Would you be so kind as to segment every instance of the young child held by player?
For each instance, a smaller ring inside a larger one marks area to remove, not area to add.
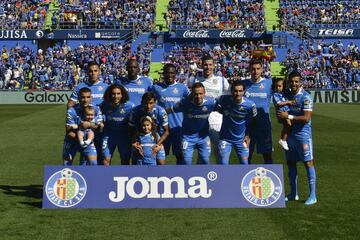
[[[156,144],[160,138],[159,134],[157,132],[157,127],[153,119],[149,116],[143,116],[140,121],[140,126],[137,133],[137,141],[133,145],[133,164],[142,165],[165,165],[165,153],[164,148],[162,144]]]
[[[77,138],[81,147],[84,148],[85,148],[92,144],[94,140],[95,135],[91,128],[86,128],[86,129],[79,127],[78,131],[77,132]],[[96,125],[95,121],[94,116],[95,118],[95,111],[94,107],[90,106],[89,106],[85,108],[85,116],[84,120],[89,122],[91,123],[95,123]]]
[[[276,112],[283,111],[289,111],[289,105],[293,105],[293,101],[291,101],[287,100],[285,93],[285,80],[280,78],[276,78],[275,80],[274,78],[273,89],[273,103],[275,107]],[[282,119],[284,120],[279,120],[279,121],[283,126],[281,133],[281,138],[278,142],[284,150],[289,150],[287,142],[288,133],[290,132],[291,125],[291,121],[288,119]]]

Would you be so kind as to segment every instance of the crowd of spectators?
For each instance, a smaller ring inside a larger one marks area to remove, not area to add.
[[[108,28],[113,29],[134,29],[138,32],[149,32],[154,30],[155,24],[155,12],[156,0],[135,0],[131,1],[123,0],[62,0],[60,6],[60,11],[56,12],[55,13],[51,23],[56,26],[59,22],[59,28],[92,28],[90,29],[99,28],[104,29]]]
[[[259,32],[263,32],[265,30],[264,9],[263,0],[257,0],[195,0],[191,1],[183,0],[170,0],[168,7],[168,11],[165,17],[167,25],[172,28],[205,29],[213,28],[224,29],[252,29]]]
[[[360,0],[349,0],[345,1],[335,0],[326,0],[304,1],[280,0],[280,6],[279,13],[281,21],[281,29],[284,31],[296,31],[302,33],[307,32],[310,27],[323,24],[345,24],[360,23]]]
[[[334,89],[360,89],[360,57],[359,46],[358,46],[352,42],[346,46],[340,41],[328,43],[320,40],[318,41],[305,41],[303,45],[300,45],[297,51],[289,49],[284,64],[288,69],[288,71],[297,70],[302,73],[304,81],[304,86],[307,88]]]
[[[241,44],[236,44],[231,46],[227,44],[220,44],[213,46],[206,44],[195,44],[181,45],[175,44],[170,51],[165,54],[165,62],[170,62],[176,64],[178,67],[178,81],[185,82],[191,77],[202,73],[201,64],[201,57],[207,53],[213,57],[215,65],[215,71],[216,75],[226,77],[230,83],[236,80],[242,80],[250,78],[248,70],[249,62],[252,56],[252,53],[257,49],[262,49],[264,45],[262,41],[254,42],[250,41],[246,41]],[[264,59],[264,77],[271,77],[270,66],[270,62]]]
[[[0,89],[7,90],[21,90],[25,89],[42,90],[68,90],[72,89],[79,83],[85,80],[87,76],[85,71],[87,62],[96,61],[100,64],[102,74],[99,79],[107,83],[111,83],[116,79],[127,74],[125,63],[130,58],[134,58],[138,60],[139,64],[140,74],[144,75],[148,75],[150,68],[150,55],[152,46],[149,42],[143,43],[138,46],[136,51],[132,52],[130,44],[115,43],[99,44],[95,45],[87,43],[81,44],[77,47],[73,49],[69,46],[65,44],[52,47],[44,51],[40,49],[36,52],[28,47],[19,45],[8,49],[4,47],[2,49],[0,68]]]
[[[0,28],[5,30],[22,29],[45,29],[45,21],[50,0],[0,0]]]

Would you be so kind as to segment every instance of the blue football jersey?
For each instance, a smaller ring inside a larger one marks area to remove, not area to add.
[[[289,111],[289,107],[287,105],[283,106],[278,106],[278,104],[282,102],[287,101],[287,100],[283,94],[283,93],[278,92],[274,92],[273,94],[273,98],[272,98],[274,106],[277,112],[278,111]]]
[[[156,144],[156,140],[152,134],[150,133],[147,134],[138,136],[138,140],[141,145],[143,151],[143,155],[142,160],[144,164],[152,165],[156,165],[156,156],[152,154],[152,147]],[[160,139],[160,137],[161,136],[157,135],[157,138]],[[165,159],[161,159],[159,160],[163,160]]]
[[[78,104],[73,107],[72,107],[67,110],[66,121],[66,125],[80,125],[81,121],[85,118],[85,112]],[[95,112],[94,121],[96,124],[103,121],[102,113],[101,112],[99,108],[95,106]]]
[[[103,102],[100,107],[104,117],[104,133],[107,135],[112,135],[121,133],[125,133],[126,134],[128,130],[128,124],[129,116],[133,107],[135,106],[133,102],[128,101],[124,103],[117,106],[114,106],[110,104]]]
[[[137,76],[139,77],[135,80],[130,81],[128,78],[124,77],[116,81],[116,83],[121,85],[125,87],[125,88],[128,92],[131,103],[132,101],[136,106],[141,104],[141,100],[144,93],[151,91],[153,85],[153,81],[148,77],[142,76]]]
[[[209,124],[208,119],[209,115],[215,108],[216,102],[214,98],[205,98],[203,103],[199,106],[194,104],[189,98],[185,98],[179,102],[172,108],[174,112],[182,112],[184,117],[182,125],[182,135],[184,135],[196,138],[200,137],[204,137],[208,136],[209,132]]]
[[[175,83],[171,85],[167,85],[166,83],[162,82],[163,83],[158,83],[154,85],[152,90],[155,94],[159,105],[164,108],[169,108],[173,107],[176,103],[185,98],[190,94],[189,90],[184,84],[180,83]],[[169,118],[169,128],[181,127],[183,119],[183,117],[182,113],[173,113],[168,116]]]
[[[245,93],[245,97],[253,101],[255,104],[257,108],[258,112],[258,118],[261,118],[266,116],[270,111],[270,105],[272,93],[272,81],[269,79],[262,79],[258,82],[254,83],[249,80],[244,80],[245,88],[246,86]]]
[[[70,98],[73,101],[77,103],[78,103],[78,94],[80,90],[81,89],[86,87],[90,89],[91,91],[92,100],[92,104],[95,106],[99,106],[102,103],[103,99],[104,92],[105,92],[108,86],[106,83],[99,81],[98,82],[94,84],[86,83],[88,82],[83,82],[76,86]]]
[[[295,105],[292,105],[288,108],[290,108],[289,114],[296,116],[303,115],[305,110],[306,111],[312,111],[313,109],[313,102],[311,98],[310,94],[303,89],[301,89],[296,95],[292,96],[289,97],[290,100],[295,100]],[[311,119],[308,123],[304,123],[295,121],[292,121],[292,123],[290,135],[294,135],[297,138],[302,140],[303,139],[307,139],[311,138]]]
[[[222,126],[220,132],[220,139],[224,140],[231,143],[242,143],[247,129],[251,120],[257,116],[257,111],[255,103],[247,98],[243,97],[242,102],[239,104],[234,101],[232,96],[228,95],[224,95],[219,98],[217,105],[219,110],[223,115],[223,121]]]
[[[137,128],[139,127],[141,118],[144,116],[150,116],[155,122],[158,128],[160,134],[162,134],[164,131],[162,127],[168,125],[168,117],[166,112],[165,109],[160,106],[156,105],[150,113],[146,113],[144,110],[142,105],[138,105],[133,108],[130,114],[129,121],[129,126],[131,126]]]

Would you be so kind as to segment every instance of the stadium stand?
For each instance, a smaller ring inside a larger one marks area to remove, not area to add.
[[[66,90],[71,89],[86,78],[85,68],[85,64],[94,60],[99,62],[102,71],[101,80],[108,83],[112,83],[116,79],[127,74],[125,68],[125,64],[128,58],[135,58],[139,61],[140,74],[147,75],[150,67],[150,55],[152,47],[152,42],[146,42],[138,45],[136,51],[131,51],[131,44],[115,43],[117,42],[93,44],[88,42],[80,45],[72,49],[68,44],[57,45],[49,48],[45,51],[41,49],[35,51],[26,46],[17,45],[16,47],[2,49],[0,68],[0,89],[13,90],[33,89],[34,90]]]
[[[358,46],[352,42],[345,46],[341,40],[334,42],[324,42],[321,40],[316,41],[304,41],[304,44],[299,46],[298,50],[296,51],[289,49],[284,64],[290,72],[294,70],[301,72],[304,78],[304,86],[307,88],[335,89],[360,89],[360,69],[359,71],[360,57],[359,46]]]
[[[0,3],[0,28],[9,30],[14,29],[45,29],[45,21],[50,0],[33,0],[29,1],[25,0],[2,0]]]
[[[58,26],[54,26],[55,28],[66,29],[80,28],[85,29],[133,29],[137,32],[149,32],[154,30],[155,26],[155,11],[156,1],[136,0],[132,1],[118,0],[106,1],[108,0],[98,0],[94,1],[86,0],[62,0],[59,11],[56,11],[54,15],[59,19]],[[54,17],[53,25],[57,23]]]
[[[174,44],[171,50],[165,54],[165,62],[175,63],[179,69],[178,81],[182,82],[186,82],[189,77],[194,76],[202,71],[200,66],[201,62],[201,57],[206,54],[213,56],[215,65],[215,73],[220,76],[223,76],[231,82],[237,80],[243,80],[250,77],[247,69],[251,57],[257,49],[263,49],[264,45],[262,41],[254,42],[250,41],[246,41],[242,44],[240,44],[231,46],[227,44],[220,44],[212,46],[205,44],[186,44],[182,45]],[[264,59],[264,68],[265,76],[269,77],[271,76],[270,69],[270,59]]]
[[[208,29],[212,28],[223,29],[252,29],[257,32],[263,32],[265,29],[264,8],[262,0],[249,0],[245,1],[229,0],[219,0],[221,1],[209,0],[204,1],[202,0],[187,1],[183,0],[170,0],[168,7],[168,11],[165,17],[168,26],[170,26],[172,30],[179,29]]]
[[[326,28],[360,27],[360,0],[349,0],[345,1],[335,0],[293,1],[289,0],[280,0],[280,6],[279,13],[281,20],[281,27],[282,31],[295,31],[301,34],[306,33],[311,28],[321,28],[328,27]]]

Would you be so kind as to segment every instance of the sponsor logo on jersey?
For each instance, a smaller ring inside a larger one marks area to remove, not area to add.
[[[77,172],[68,168],[65,168],[53,174],[48,180],[46,184],[46,188],[45,189],[47,197],[51,203],[58,207],[65,208],[73,207],[78,204],[82,201],[86,194],[87,189],[87,185],[85,179]]]
[[[273,204],[278,201],[282,193],[282,185],[279,177],[273,172],[267,169],[262,167],[257,168],[252,170],[247,173],[242,180],[241,187],[242,193],[245,199],[250,203],[256,206],[269,206]]]
[[[139,79],[136,83],[138,84],[136,85],[142,85],[143,82],[140,80]]]
[[[98,86],[98,91],[102,91],[103,89],[103,87],[102,86]]]
[[[260,89],[264,89],[265,87],[265,86],[262,82],[259,87]]]
[[[174,88],[172,92],[174,93],[172,94],[177,94],[179,91],[178,92],[177,88]]]
[[[119,112],[122,114],[126,113],[125,112],[125,111],[122,107]]]
[[[205,105],[204,107],[203,105],[202,111],[205,112],[208,110]]]

